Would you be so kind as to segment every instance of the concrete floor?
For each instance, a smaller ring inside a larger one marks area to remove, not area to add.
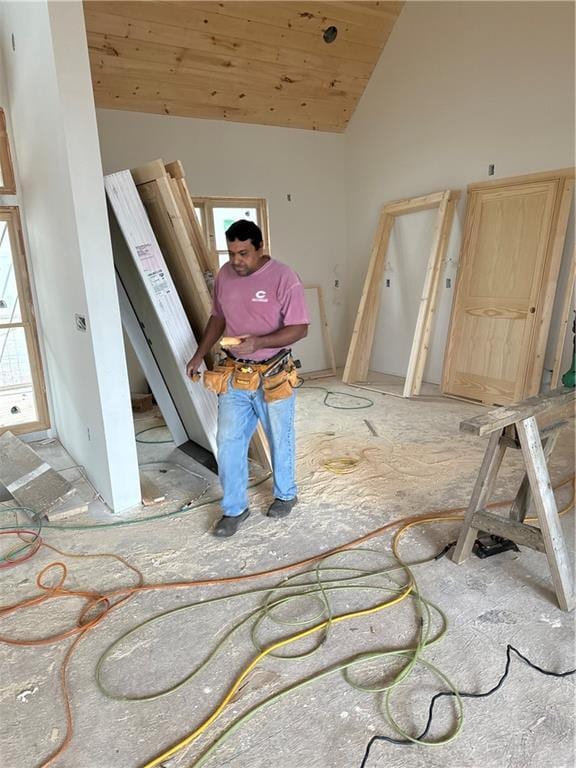
[[[116,552],[141,569],[149,583],[247,574],[321,552],[401,516],[467,504],[486,441],[459,433],[458,422],[483,410],[478,406],[440,398],[407,401],[317,380],[298,394],[298,469],[301,503],[287,520],[272,521],[261,515],[271,497],[269,481],[252,491],[252,515],[233,540],[215,540],[208,531],[219,510],[214,503],[179,516],[123,527],[84,531],[47,530],[45,541],[73,553]],[[522,549],[483,561],[474,557],[458,568],[448,558],[414,569],[422,594],[445,610],[450,625],[446,639],[424,652],[461,690],[480,691],[492,687],[504,669],[506,643],[512,643],[536,663],[557,672],[574,667],[574,620],[555,606],[545,556]],[[115,612],[80,644],[69,670],[75,733],[70,749],[54,765],[58,768],[137,768],[193,729],[210,713],[234,678],[255,653],[246,631],[240,631],[223,654],[193,682],[166,698],[146,703],[111,702],[94,684],[95,661],[115,638],[142,620],[173,607],[250,587],[272,587],[279,579],[269,578],[238,587],[191,588],[141,594]],[[449,745],[433,748],[375,744],[366,768],[445,768],[565,768],[574,764],[573,728],[574,678],[545,678],[513,658],[509,679],[498,693],[485,700],[466,701],[462,734]],[[371,735],[392,732],[379,712],[380,696],[356,691],[336,673],[275,703],[242,726],[205,762],[206,767],[255,768],[358,768]],[[58,687],[59,667],[68,645],[38,648],[1,647],[0,717],[2,768],[32,768],[41,764],[63,738],[65,723]],[[305,660],[289,662],[266,658],[221,718],[194,745],[163,764],[168,768],[190,768],[224,727],[264,698],[319,670],[366,651],[409,645],[415,638],[414,607],[407,601],[384,612],[335,625],[319,653]],[[176,681],[205,655],[215,638],[241,612],[257,606],[261,597],[246,597],[202,611],[176,615],[148,629],[118,651],[106,669],[106,681],[118,692],[149,693]],[[211,498],[218,491],[204,470],[196,477],[171,465],[147,466],[174,496],[168,503],[133,514],[140,518],[177,509],[185,498]],[[429,698],[442,687],[436,679],[419,669],[398,692],[393,708],[403,726],[417,733],[426,721]],[[2,623],[1,634],[37,637],[63,628],[75,616],[79,604],[74,600],[53,603]],[[115,562],[69,560],[70,587],[106,590],[130,583],[133,577]],[[34,579],[39,568],[58,558],[46,549],[28,563],[0,573],[3,605],[37,594]],[[402,556],[409,562],[437,552],[457,535],[458,523],[413,528],[403,539]],[[311,387],[329,386],[374,398],[374,407],[349,412],[322,407],[323,392]],[[574,471],[574,431],[565,429],[551,460],[552,478],[557,481]],[[500,499],[514,495],[521,476],[520,455],[508,452],[497,494]],[[355,473],[337,476],[323,468],[327,460],[344,455],[365,458]],[[142,462],[174,460],[171,445],[139,446]],[[90,513],[65,522],[76,525],[120,519],[94,503]],[[364,595],[335,599],[335,613],[375,602]],[[452,707],[441,705],[433,736],[450,729]],[[382,536],[367,545],[388,554],[390,536]],[[53,444],[44,447],[54,464],[68,460]],[[563,517],[563,527],[573,550],[573,514]],[[566,489],[557,496],[561,506],[570,497]]]

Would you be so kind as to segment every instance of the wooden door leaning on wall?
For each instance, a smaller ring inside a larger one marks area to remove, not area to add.
[[[551,316],[574,184],[574,169],[569,169],[477,184],[469,186],[465,225],[443,377],[442,393],[478,400],[485,403],[503,405],[520,401],[539,392]]]

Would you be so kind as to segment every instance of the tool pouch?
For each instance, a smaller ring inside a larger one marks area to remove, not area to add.
[[[246,366],[236,366],[234,370],[232,382],[234,387],[239,390],[252,391],[257,390],[260,384],[260,372],[256,369],[248,365]]]
[[[205,371],[203,375],[203,381],[204,387],[218,395],[226,393],[228,382],[233,372],[233,368],[229,366],[222,366],[218,365],[211,371]]]
[[[293,390],[297,383],[297,374],[295,369],[290,370],[282,370],[278,373],[263,379],[263,390],[265,402],[270,403],[289,398],[292,394]]]

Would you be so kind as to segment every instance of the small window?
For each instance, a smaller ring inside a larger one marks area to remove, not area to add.
[[[23,244],[18,207],[0,207],[0,433],[7,428],[16,433],[35,431],[49,427],[44,381]]]
[[[15,194],[16,192],[14,175],[7,130],[6,125],[5,111],[0,108],[0,194]]]
[[[269,250],[270,244],[269,239],[268,214],[266,200],[259,198],[236,198],[194,197],[193,202],[209,249],[218,268],[227,262],[229,257],[225,234],[230,225],[240,219],[246,219],[255,222],[262,230],[265,250]]]

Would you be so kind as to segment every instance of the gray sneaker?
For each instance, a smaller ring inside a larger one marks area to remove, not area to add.
[[[223,515],[218,521],[212,531],[212,534],[217,537],[229,537],[235,534],[240,523],[249,517],[250,512],[248,508],[239,515],[235,516],[229,516]]]
[[[298,502],[297,496],[289,500],[284,500],[276,498],[270,506],[267,512],[267,517],[280,518],[287,516]]]

